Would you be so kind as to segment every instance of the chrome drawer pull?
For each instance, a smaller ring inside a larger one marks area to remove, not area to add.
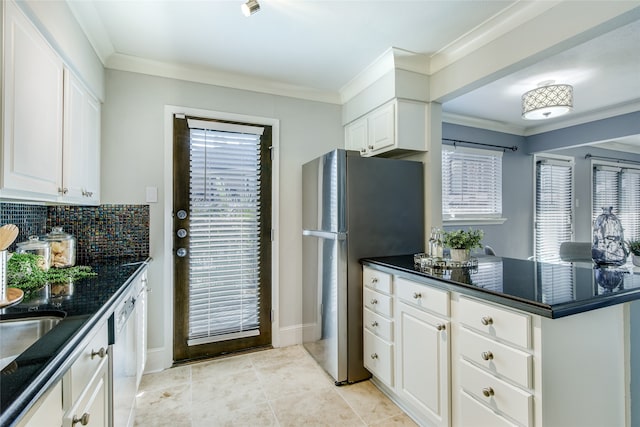
[[[376,327],[378,326],[378,322],[377,321],[373,321],[371,324],[372,327]]]
[[[369,302],[373,305],[375,305],[379,302],[378,301],[377,299],[373,299]]]
[[[88,413],[84,413],[80,418],[76,418],[75,415],[72,420],[72,426],[78,423],[79,423],[84,426],[88,425],[88,424],[90,421],[90,414]]]
[[[495,395],[494,391],[491,387],[487,387],[482,389],[482,392],[485,397],[490,397]]]
[[[493,320],[492,318],[488,316],[485,316],[481,318],[481,323],[485,326],[491,325],[493,324]]]
[[[481,356],[483,360],[488,361],[493,359],[493,355],[491,351],[481,352]]]
[[[101,347],[97,352],[92,350],[91,355],[91,359],[92,359],[96,356],[100,356],[98,357],[103,358],[106,356],[107,352],[105,348],[103,347]]]
[[[446,329],[446,326],[443,324],[440,323],[436,325],[436,329],[439,331],[442,331]]]
[[[415,299],[419,299],[422,298],[422,294],[417,292],[414,292],[413,294],[413,298]]]
[[[378,357],[377,353],[373,353],[372,355],[371,353],[371,359],[378,359]]]

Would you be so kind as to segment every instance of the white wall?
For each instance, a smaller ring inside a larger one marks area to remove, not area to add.
[[[158,187],[158,202],[150,205],[150,252],[154,260],[149,267],[149,279],[152,289],[149,305],[149,339],[150,359],[155,353],[170,351],[172,343],[167,341],[165,331],[173,329],[169,317],[164,311],[166,288],[172,282],[163,275],[163,264],[172,260],[164,258],[164,162],[164,107],[168,105],[280,119],[280,195],[279,216],[280,230],[276,230],[279,241],[279,320],[281,345],[293,344],[299,335],[302,321],[301,306],[301,164],[343,144],[340,106],[163,78],[120,71],[106,70],[106,97],[102,112],[102,203],[145,203],[145,186]]]

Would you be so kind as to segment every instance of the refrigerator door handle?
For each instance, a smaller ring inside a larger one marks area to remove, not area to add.
[[[325,239],[342,241],[346,240],[347,236],[347,232],[330,232],[315,230],[303,230],[303,235],[306,236],[316,237]]]

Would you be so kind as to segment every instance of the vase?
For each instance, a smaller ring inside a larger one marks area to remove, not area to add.
[[[470,250],[468,249],[459,249],[451,248],[450,251],[450,257],[452,261],[463,262],[469,261],[470,259]]]
[[[603,207],[603,213],[597,217],[593,224],[592,258],[595,263],[599,265],[623,265],[626,261],[628,254],[624,241],[623,229],[620,221],[615,214],[612,213],[612,207]]]

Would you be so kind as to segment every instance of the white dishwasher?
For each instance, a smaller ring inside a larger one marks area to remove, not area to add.
[[[146,339],[146,322],[144,318],[146,314],[146,270],[132,284],[125,297],[117,306],[113,316],[110,320],[112,336],[111,352],[112,370],[112,427],[128,427],[133,425],[135,414],[135,402],[138,385],[144,368]]]

